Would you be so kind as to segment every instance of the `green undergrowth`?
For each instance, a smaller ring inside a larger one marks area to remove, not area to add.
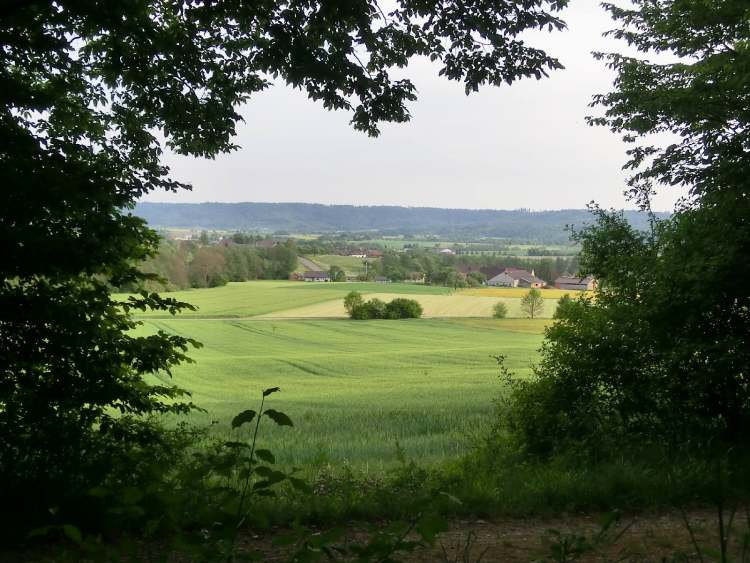
[[[637,512],[709,504],[715,501],[717,493],[715,467],[710,463],[692,459],[669,462],[625,457],[585,465],[573,459],[559,459],[543,462],[528,461],[509,453],[496,455],[483,451],[475,451],[465,457],[427,469],[409,461],[381,476],[375,477],[354,469],[325,467],[316,470],[311,480],[315,493],[313,497],[285,496],[280,503],[269,504],[264,512],[267,525],[290,524],[289,514],[306,522],[323,525],[349,521],[405,517],[428,497],[436,509],[448,516],[511,517],[537,517],[558,515],[562,513],[591,513],[615,510]],[[750,498],[750,489],[736,482],[731,492],[735,500]]]
[[[690,457],[669,460],[649,452],[634,452],[600,461],[570,457],[537,462],[522,456],[494,434],[475,444],[468,454],[427,468],[410,459],[398,448],[398,465],[376,475],[346,464],[319,463],[296,468],[275,463],[276,452],[256,449],[255,440],[219,442],[203,433],[172,431],[173,436],[162,458],[152,459],[154,453],[149,447],[123,457],[123,467],[93,492],[91,502],[85,507],[88,517],[82,520],[74,512],[62,513],[55,524],[36,531],[18,550],[0,554],[10,561],[13,554],[56,553],[50,560],[65,561],[58,555],[67,550],[72,560],[84,553],[121,553],[127,543],[136,553],[145,546],[160,552],[176,549],[198,560],[214,561],[218,555],[234,553],[242,538],[258,534],[274,537],[297,533],[295,549],[322,536],[328,531],[362,526],[385,531],[395,521],[398,533],[385,532],[388,541],[398,543],[401,532],[416,523],[430,522],[429,535],[443,529],[451,517],[543,517],[567,514],[619,512],[634,513],[670,508],[710,505],[721,495],[733,503],[750,499],[748,484],[729,466],[718,466]],[[232,422],[233,428],[255,423],[264,414],[265,425],[289,426],[292,422],[284,414],[261,406],[260,411],[242,411]],[[187,440],[195,440],[185,449]]]

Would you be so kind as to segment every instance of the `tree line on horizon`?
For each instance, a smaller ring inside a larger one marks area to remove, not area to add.
[[[299,255],[310,255],[309,250],[320,248],[312,241],[288,239],[268,247],[256,246],[257,237],[236,232],[222,241],[210,240],[205,231],[198,239],[178,240],[162,239],[157,253],[144,261],[140,266],[144,271],[158,276],[159,280],[146,280],[140,283],[128,283],[116,287],[119,291],[132,292],[142,289],[153,291],[171,291],[192,288],[205,288],[222,286],[230,282],[240,282],[256,280],[288,280],[297,269]],[[509,267],[533,270],[536,275],[551,284],[560,274],[578,271],[578,257],[572,256],[535,259],[487,254],[467,255],[451,255],[439,254],[428,248],[415,247],[405,251],[384,248],[382,258],[369,260],[368,273],[359,272],[358,281],[373,281],[377,275],[398,282],[424,278],[425,283],[456,288],[476,287],[486,282],[490,274]],[[345,281],[346,277],[341,270],[335,281]]]
[[[540,211],[518,210],[484,210],[425,208],[390,206],[360,206],[295,203],[172,203],[139,202],[133,212],[156,228],[193,228],[235,231],[262,230],[292,233],[333,233],[341,231],[378,233],[384,235],[431,233],[440,236],[466,239],[476,237],[496,237],[542,244],[566,244],[571,240],[566,226],[581,227],[591,222],[591,215],[584,209]],[[625,215],[634,228],[641,230],[648,228],[648,214],[638,211],[626,211]],[[658,217],[668,217],[669,213],[658,213]]]

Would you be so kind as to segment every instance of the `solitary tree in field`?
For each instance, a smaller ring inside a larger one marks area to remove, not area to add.
[[[532,288],[521,300],[520,305],[523,312],[533,319],[542,313],[544,308],[544,301],[540,289]]]
[[[498,301],[493,307],[493,317],[499,319],[506,318],[508,311],[507,305],[503,301]]]
[[[145,292],[121,304],[112,299],[109,287],[140,283],[153,278],[136,266],[158,251],[159,236],[130,212],[138,198],[157,190],[176,191],[190,187],[171,178],[161,158],[165,146],[176,153],[209,158],[239,148],[232,142],[241,117],[237,108],[276,81],[299,89],[328,109],[349,111],[353,127],[375,137],[382,122],[408,122],[408,102],[416,99],[416,87],[403,73],[412,57],[430,57],[445,78],[463,83],[467,93],[527,77],[539,78],[562,65],[529,43],[524,33],[539,28],[560,29],[565,25],[555,16],[568,0],[527,0],[522,3],[470,0],[435,2],[396,0],[385,13],[376,0],[281,0],[269,2],[237,0],[144,0],[136,2],[82,2],[74,0],[15,0],[0,2],[0,234],[4,255],[0,268],[0,505],[17,507],[13,524],[43,525],[54,507],[72,507],[107,476],[113,462],[131,446],[154,444],[155,430],[142,415],[189,410],[180,390],[145,377],[185,361],[191,340],[164,332],[137,334],[130,310],[156,309],[176,313],[187,305]],[[65,513],[58,512],[58,521],[67,522]]]

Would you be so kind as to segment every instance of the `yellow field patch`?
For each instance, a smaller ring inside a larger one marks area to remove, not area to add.
[[[422,305],[425,318],[492,317],[494,305],[499,301],[504,302],[508,309],[508,318],[521,318],[525,317],[520,308],[520,297],[499,297],[470,295],[465,292],[460,292],[450,295],[427,295],[384,293],[375,293],[362,295],[366,299],[378,298],[386,302],[396,298],[404,298],[415,299]],[[338,299],[301,307],[277,311],[259,316],[258,318],[325,318],[346,317],[346,312],[343,305],[343,299]],[[544,318],[550,318],[556,307],[556,298],[545,300],[544,310],[540,316]]]
[[[492,287],[487,287],[483,288],[477,288],[462,290],[460,294],[465,295],[489,297],[521,298],[529,292],[528,288]],[[552,299],[557,300],[565,295],[569,295],[574,298],[578,296],[590,292],[584,292],[568,290],[563,290],[552,288],[548,289],[546,288],[540,290],[544,299]]]

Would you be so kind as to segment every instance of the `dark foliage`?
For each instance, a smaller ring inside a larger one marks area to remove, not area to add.
[[[750,445],[750,293],[746,282],[750,277],[750,159],[750,25],[745,1],[706,3],[694,1],[637,1],[632,9],[608,8],[624,27],[614,34],[644,52],[667,52],[681,58],[680,63],[660,64],[614,54],[606,57],[618,74],[615,91],[594,100],[606,109],[604,116],[593,120],[621,133],[632,144],[630,194],[646,208],[655,183],[685,186],[688,194],[670,220],[656,221],[648,232],[635,231],[621,214],[594,209],[595,224],[578,232],[582,273],[595,275],[600,285],[596,297],[562,302],[547,333],[536,382],[517,386],[511,421],[528,450],[545,455],[577,445],[589,451],[615,453],[625,445],[655,444],[671,451],[688,450],[702,455],[719,456],[731,448],[744,449]],[[679,139],[666,147],[648,145],[651,133],[674,133]]]
[[[0,178],[0,233],[5,251],[0,281],[0,504],[16,507],[2,534],[33,524],[76,518],[77,499],[108,477],[113,443],[126,447],[151,441],[153,427],[138,421],[146,415],[189,410],[179,390],[145,376],[166,373],[185,358],[191,340],[163,332],[139,337],[128,312],[133,308],[178,311],[186,305],[145,292],[122,306],[111,299],[109,287],[155,280],[133,266],[157,253],[158,236],[130,212],[139,197],[156,190],[173,191],[190,187],[172,180],[160,159],[164,145],[180,154],[210,158],[236,148],[232,140],[240,116],[236,108],[276,78],[304,91],[327,108],[351,111],[353,127],[376,136],[379,123],[408,121],[407,102],[415,98],[415,87],[408,79],[392,78],[390,72],[419,54],[439,62],[442,76],[465,83],[467,93],[483,85],[543,75],[560,63],[516,38],[527,29],[563,27],[553,13],[565,6],[566,0],[534,0],[518,5],[475,0],[434,4],[400,0],[388,15],[373,2],[148,1],[134,2],[14,1],[0,3]],[[221,282],[214,273],[196,278],[208,285]]]

